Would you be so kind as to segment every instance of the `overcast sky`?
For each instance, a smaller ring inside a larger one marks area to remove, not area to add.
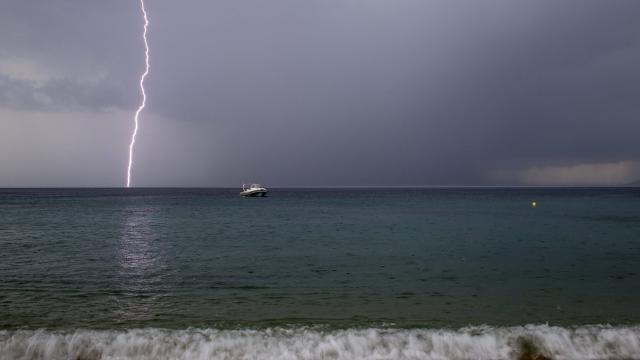
[[[148,102],[142,116],[134,157],[132,186],[234,186],[253,181],[270,186],[454,185],[555,185],[624,184],[640,178],[640,0],[497,1],[361,0],[146,0],[150,23],[151,71],[146,83]],[[141,13],[138,0],[3,0],[0,4],[0,186],[124,186],[133,113],[141,98],[137,82],[144,68]]]

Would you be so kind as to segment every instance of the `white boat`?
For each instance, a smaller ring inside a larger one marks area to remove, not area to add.
[[[248,187],[244,184],[243,183],[242,190],[240,193],[241,196],[250,197],[263,197],[267,195],[267,189],[263,187],[259,184],[252,184]]]

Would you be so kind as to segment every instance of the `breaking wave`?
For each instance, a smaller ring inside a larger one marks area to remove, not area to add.
[[[497,328],[485,326],[456,329],[391,329],[383,328],[332,330],[312,327],[229,330],[217,329],[196,329],[176,330],[160,329],[52,331],[46,330],[22,330],[0,331],[0,359],[256,359],[455,359],[493,360],[504,359],[640,359],[640,326],[617,327],[607,326],[587,326],[568,328],[539,325]]]

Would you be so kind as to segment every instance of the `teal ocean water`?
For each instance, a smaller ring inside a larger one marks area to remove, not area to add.
[[[240,198],[237,189],[0,189],[0,358],[221,359],[252,358],[333,359],[514,359],[540,355],[555,359],[640,359],[640,188],[440,188],[436,189],[273,189],[267,198]]]

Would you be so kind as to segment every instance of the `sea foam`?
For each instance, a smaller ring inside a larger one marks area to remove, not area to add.
[[[640,359],[640,326],[615,327],[602,325],[567,328],[541,325],[499,328],[486,326],[453,329],[396,329],[380,328],[333,330],[306,327],[229,330],[225,329],[194,329],[178,330],[158,329],[53,331],[45,330],[24,330],[0,331],[0,359],[222,359],[438,359],[473,359],[481,360],[549,358],[554,359]]]

